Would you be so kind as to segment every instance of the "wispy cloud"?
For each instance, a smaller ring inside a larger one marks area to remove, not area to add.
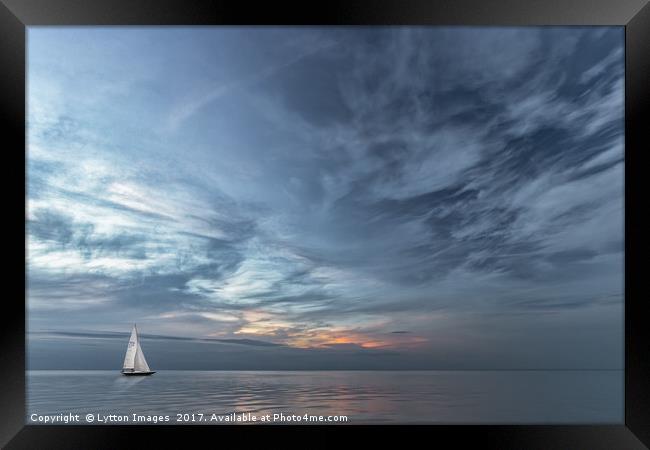
[[[543,347],[540,358],[551,366],[574,355],[578,364],[612,366],[622,362],[620,350],[604,356],[596,347],[610,345],[622,330],[623,262],[623,33],[619,28],[502,28],[389,27],[385,28],[319,28],[131,30],[118,36],[106,30],[30,29],[27,220],[29,329],[33,331],[54,330],[127,331],[133,319],[154,335],[267,345],[268,349],[311,349],[323,355],[352,348],[364,355],[392,352],[411,356],[456,364],[460,355],[477,363],[491,357],[505,366],[526,365],[525,345]],[[560,338],[566,339],[562,356],[549,350]]]

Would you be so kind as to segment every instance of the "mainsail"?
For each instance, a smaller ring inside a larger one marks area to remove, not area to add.
[[[145,358],[139,342],[136,325],[134,324],[128,345],[123,365],[123,372],[151,372]]]

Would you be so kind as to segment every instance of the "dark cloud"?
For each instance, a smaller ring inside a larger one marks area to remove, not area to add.
[[[36,239],[47,241],[53,241],[58,244],[65,245],[71,242],[74,234],[72,223],[72,219],[56,212],[45,210],[35,212],[35,218],[27,223],[28,232],[31,232],[32,236]]]
[[[183,341],[191,341],[214,342],[241,345],[264,347],[276,347],[281,345],[276,343],[250,339],[229,339],[207,338],[193,338],[173,336],[165,336],[139,333],[139,336],[144,339],[168,340]],[[130,333],[110,332],[78,332],[56,331],[33,332],[33,334],[38,335],[71,337],[92,338],[119,339],[123,341],[129,337]]]

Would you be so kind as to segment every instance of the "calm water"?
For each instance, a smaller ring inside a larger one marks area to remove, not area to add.
[[[320,371],[310,372],[196,371],[161,371],[149,377],[124,377],[117,371],[28,371],[27,376],[27,422],[31,424],[30,414],[49,415],[79,413],[83,424],[85,414],[150,415],[169,415],[171,425],[176,423],[177,414],[203,413],[207,416],[249,412],[257,417],[267,414],[301,415],[347,415],[350,423],[623,423],[623,371]],[[209,423],[219,424],[218,419]]]

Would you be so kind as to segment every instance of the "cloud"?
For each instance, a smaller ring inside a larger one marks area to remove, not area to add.
[[[166,340],[179,341],[187,341],[210,342],[261,347],[275,347],[281,345],[276,343],[247,339],[229,339],[207,338],[193,338],[174,336],[166,336],[146,334],[139,333],[139,336],[144,339]],[[70,337],[81,338],[118,339],[122,341],[130,335],[130,333],[108,332],[79,332],[57,331],[43,331],[39,332],[34,332],[35,336],[44,335],[55,337]]]
[[[623,33],[618,28],[464,28],[452,27],[312,28],[169,30],[131,30],[119,36],[95,30],[30,30],[27,229],[29,330],[122,330],[135,320],[153,335],[269,343],[276,349],[315,350],[335,368],[347,350],[375,356],[395,351],[410,368],[416,355],[456,366],[461,354],[480,365],[492,358],[504,367],[527,365],[523,342],[539,344],[551,328],[568,340],[567,349],[587,355],[583,365],[599,365],[592,349],[621,332],[623,291]],[[570,359],[568,354],[554,356],[548,343],[540,363],[551,366]],[[596,325],[604,330],[591,344],[572,336],[570,328],[589,334]],[[609,367],[617,355],[601,359]],[[90,55],[77,34],[94,50]]]

